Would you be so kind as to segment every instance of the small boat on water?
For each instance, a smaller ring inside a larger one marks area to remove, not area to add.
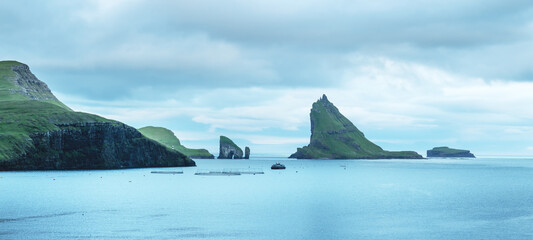
[[[280,163],[275,163],[277,164],[273,164],[271,167],[271,169],[276,170],[284,169],[286,168],[285,165],[284,165]]]

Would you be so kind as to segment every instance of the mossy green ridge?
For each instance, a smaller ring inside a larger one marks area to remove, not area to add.
[[[423,157],[413,151],[386,151],[377,145],[368,140],[361,131],[339,112],[337,108],[323,95],[317,102],[313,103],[310,115],[311,123],[311,137],[310,144],[302,148],[298,148],[296,153],[292,154],[289,158],[308,159],[420,159]]]
[[[220,141],[219,154],[218,159],[242,159],[243,157],[243,153],[242,149],[235,144],[232,140],[225,136],[220,136]]]
[[[455,158],[475,158],[474,154],[472,154],[469,150],[455,149],[443,146],[444,147],[435,147],[431,150],[427,150],[427,157],[436,157]]]
[[[0,170],[33,170],[62,169],[99,169],[145,167],[188,166],[195,166],[194,161],[179,152],[169,150],[160,144],[145,137],[135,129],[122,123],[90,114],[73,111],[55,98],[44,82],[40,81],[32,74],[27,65],[14,61],[0,61]]]
[[[203,149],[191,149],[187,148],[181,144],[179,140],[171,130],[161,127],[149,126],[137,129],[145,136],[160,143],[168,148],[176,150],[186,155],[191,158],[209,159],[213,159],[215,157],[207,151],[209,150]]]

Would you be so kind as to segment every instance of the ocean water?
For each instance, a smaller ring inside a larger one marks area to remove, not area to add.
[[[250,160],[198,160],[196,168],[162,168],[115,170],[0,172],[0,239],[249,239],[485,239],[533,239],[533,159],[504,158],[404,160],[290,160],[283,158],[258,158]],[[193,174],[199,171],[225,169],[262,169],[265,174],[230,176],[199,176]],[[270,170],[270,166],[278,160],[287,166],[287,170]],[[171,171],[183,171],[183,175],[151,174],[154,170]]]

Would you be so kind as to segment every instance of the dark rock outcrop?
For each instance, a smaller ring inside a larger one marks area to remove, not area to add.
[[[452,158],[475,158],[474,154],[473,154],[468,150],[454,149],[447,147],[436,147],[431,150],[427,150],[427,157],[431,157]]]
[[[242,149],[235,144],[232,140],[224,136],[220,136],[220,143],[219,154],[218,159],[242,159],[243,157],[243,153]]]
[[[289,158],[308,159],[390,159],[394,158],[409,159],[420,159],[423,157],[413,151],[386,151],[377,145],[368,140],[361,131],[354,126],[347,118],[343,116],[324,94],[317,102],[313,103],[310,115],[311,123],[311,137],[310,144],[302,148],[298,148],[296,153],[292,154]]]
[[[250,148],[246,146],[245,148],[245,152],[244,159],[249,159],[250,155]]]

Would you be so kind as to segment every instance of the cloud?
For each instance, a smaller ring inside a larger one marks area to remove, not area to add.
[[[283,137],[277,136],[257,135],[237,135],[236,137],[248,140],[249,141],[253,144],[262,145],[277,145],[296,144],[307,145],[309,142],[309,138],[295,137]]]
[[[218,140],[219,136],[215,134],[209,133],[207,133],[203,131],[190,131],[176,130],[172,130],[175,135],[182,143],[183,145],[183,141],[187,142],[188,141],[192,141],[211,140]]]
[[[0,25],[3,31],[11,33],[4,37],[0,49],[7,57],[24,61],[45,76],[53,76],[49,81],[63,92],[76,92],[89,97],[110,99],[132,96],[136,89],[152,86],[159,94],[171,94],[172,90],[179,88],[262,87],[331,87],[338,83],[336,71],[343,68],[345,54],[356,52],[371,58],[383,56],[427,64],[453,72],[460,71],[474,77],[530,78],[532,65],[529,52],[520,50],[531,48],[532,4],[527,1],[441,1],[434,2],[360,1],[251,2],[233,1],[223,3],[216,1],[98,1],[75,4],[70,1],[53,1],[42,3],[20,1],[3,3],[0,12],[5,24]],[[83,87],[78,88],[68,82],[78,79]]]
[[[295,45],[316,48],[338,48],[354,50],[363,44],[379,45],[384,44],[408,43],[426,47],[436,46],[455,47],[473,46],[518,39],[523,33],[519,26],[523,24],[532,5],[525,1],[517,1],[502,3],[498,1],[412,1],[408,2],[386,1],[303,1],[291,2],[281,1],[253,2],[231,1],[222,3],[215,1],[197,1],[193,3],[180,1],[174,1],[164,9],[158,9],[157,4],[152,5],[152,9],[162,10],[160,18],[170,19],[172,26],[189,29],[200,29],[211,33],[215,36],[246,44],[269,45]],[[195,13],[209,11],[209,16]]]

